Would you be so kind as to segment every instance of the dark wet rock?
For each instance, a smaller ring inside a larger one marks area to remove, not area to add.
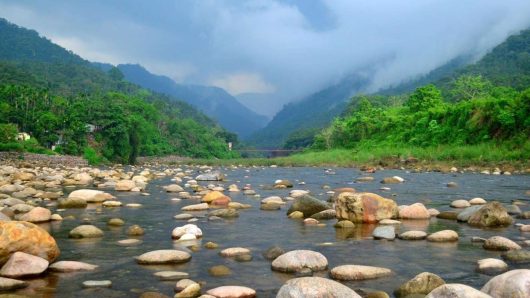
[[[494,236],[489,238],[485,241],[483,245],[484,249],[491,250],[500,251],[517,250],[521,249],[521,246],[509,239],[501,236]]]
[[[232,271],[227,266],[223,265],[217,265],[208,269],[208,272],[211,276],[218,277],[228,276],[232,274]]]
[[[453,220],[457,220],[457,219],[459,212],[451,211],[442,211],[435,217],[442,219]]]
[[[442,278],[435,274],[427,272],[423,272],[415,276],[415,277],[401,285],[399,288],[394,291],[395,297],[405,297],[416,294],[417,295],[426,295],[436,288],[446,283]]]
[[[128,228],[126,234],[129,236],[140,236],[144,235],[145,232],[143,228],[138,225],[133,225]]]
[[[326,220],[335,219],[336,217],[336,211],[333,209],[327,209],[329,210],[325,210],[312,215],[311,214],[311,218],[318,220]]]
[[[67,198],[59,199],[58,202],[58,208],[86,208],[87,204],[88,204],[86,200],[82,198],[74,197],[70,197],[72,198]]]
[[[268,260],[273,260],[286,252],[280,247],[278,246],[271,246],[273,247],[269,247],[266,251],[262,253],[263,257]]]
[[[336,228],[354,228],[355,226],[356,225],[352,222],[348,220],[340,220],[342,221],[338,221],[334,226]]]
[[[510,250],[502,254],[501,257],[506,261],[512,263],[530,263],[530,251],[524,250],[520,249],[522,250]]]
[[[209,214],[210,218],[211,216],[215,216],[223,218],[232,218],[239,217],[239,212],[238,210],[229,208],[230,209],[218,209],[210,212]]]
[[[309,217],[324,210],[327,210],[331,207],[327,203],[317,199],[307,194],[301,196],[294,200],[291,206],[287,212],[288,215],[296,211],[302,212],[305,218]]]
[[[511,225],[513,221],[512,217],[508,213],[506,209],[498,202],[492,202],[485,205],[471,216],[468,221],[470,225],[482,227],[498,227]]]

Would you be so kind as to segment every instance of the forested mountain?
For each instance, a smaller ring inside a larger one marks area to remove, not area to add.
[[[366,87],[369,81],[365,76],[357,75],[352,75],[333,86],[327,88],[311,95],[299,101],[285,105],[281,111],[277,113],[267,126],[253,135],[250,139],[251,144],[261,147],[277,147],[282,145],[287,139],[289,135],[295,132],[303,134],[325,126],[334,118],[340,114],[346,106],[350,97],[361,90]]]
[[[353,97],[346,111],[328,127],[324,129],[316,136],[313,148],[322,149],[341,148],[396,147],[416,146],[424,148],[441,145],[454,146],[463,146],[488,144],[493,148],[501,145],[510,155],[501,158],[520,160],[530,159],[530,30],[524,30],[520,34],[512,36],[496,47],[476,63],[455,71],[446,77],[424,86],[417,88],[411,94],[406,93],[399,95],[383,95],[379,94]]]
[[[194,106],[207,115],[215,119],[225,128],[236,133],[243,138],[248,136],[252,133],[265,126],[268,120],[265,116],[259,115],[242,104],[235,98],[222,89],[217,87],[178,84],[168,77],[150,73],[140,65],[122,64],[117,66],[120,71],[124,74],[126,80],[152,90],[163,93],[184,101]]]
[[[199,157],[225,157],[231,155],[226,146],[227,141],[236,141],[236,137],[188,104],[160,94],[155,93],[123,80],[123,74],[115,67],[104,73],[87,61],[39,36],[35,31],[25,29],[1,19],[0,29],[0,149],[34,149],[38,147],[37,140],[45,147],[57,146],[57,151],[72,154],[89,153],[109,160],[121,162],[134,162],[137,155],[149,155],[176,154]],[[31,145],[13,142],[17,130],[32,134]]]

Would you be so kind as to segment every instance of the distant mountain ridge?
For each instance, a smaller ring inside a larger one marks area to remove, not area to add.
[[[353,95],[363,90],[370,82],[366,75],[350,75],[338,83],[306,97],[300,101],[287,104],[278,112],[267,126],[253,135],[249,140],[253,145],[260,147],[273,148],[281,146],[286,140],[290,134],[300,130],[322,128],[329,124],[330,121],[341,113],[348,103],[348,99]]]
[[[126,80],[157,92],[161,92],[193,105],[207,115],[215,119],[225,128],[230,131],[237,133],[240,137],[244,138],[266,125],[268,121],[267,117],[258,114],[248,108],[242,104],[235,98],[222,89],[217,87],[196,85],[190,85],[178,84],[168,77],[160,75],[152,74],[139,64],[121,64],[116,67],[124,74]]]

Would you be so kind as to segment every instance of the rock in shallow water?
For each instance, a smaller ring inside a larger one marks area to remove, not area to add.
[[[161,280],[167,281],[170,280],[179,280],[184,279],[189,277],[189,274],[185,272],[173,271],[158,271],[160,272],[155,272],[153,275]]]
[[[312,216],[312,215],[330,208],[328,204],[311,196],[307,194],[305,194],[295,199],[290,207],[287,212],[288,215],[296,211],[302,212],[305,219],[306,218]]]
[[[376,239],[394,240],[396,235],[395,234],[395,230],[394,226],[390,225],[385,225],[387,226],[380,226],[375,228],[372,234],[375,240]]]
[[[310,297],[343,298],[362,298],[355,291],[338,282],[329,279],[318,277],[303,277],[299,278],[295,278],[288,281],[282,286],[277,294],[276,298],[295,298]]]
[[[460,284],[446,284],[438,287],[428,294],[425,298],[492,298],[491,296],[473,288],[466,285]]]
[[[271,266],[273,270],[282,272],[293,273],[297,272],[304,268],[307,268],[313,271],[327,270],[328,262],[325,256],[318,252],[307,250],[294,250],[283,254],[278,257],[273,261]]]
[[[484,249],[491,250],[501,251],[516,250],[521,249],[521,246],[509,239],[501,236],[494,236],[489,238],[485,241],[483,245]]]
[[[42,273],[48,268],[49,262],[42,258],[22,252],[15,252],[3,266],[0,271],[0,276],[11,278],[20,278],[38,275]]]
[[[404,240],[422,240],[426,238],[427,237],[427,233],[423,231],[408,231],[399,235],[398,238]]]
[[[507,270],[508,269],[508,265],[503,261],[498,259],[490,258],[486,258],[488,259],[482,259],[477,261],[477,265],[476,270],[477,272],[489,275],[493,275],[501,273]]]
[[[187,262],[191,259],[191,255],[187,252],[176,250],[156,250],[149,252],[145,253],[137,257],[136,258],[137,263],[142,264],[170,264],[183,263]]]
[[[390,275],[392,272],[390,269],[378,267],[358,265],[342,265],[332,269],[330,272],[330,276],[334,279],[346,281],[372,279]]]
[[[23,252],[40,257],[52,262],[59,256],[60,252],[55,240],[50,234],[41,228],[31,223],[16,221],[0,221],[0,249],[0,265],[3,265],[13,253],[18,251]]]
[[[451,230],[441,230],[443,231],[436,232],[432,234],[431,234],[427,237],[427,241],[434,242],[453,242],[458,241],[459,237],[457,233],[455,231]]]
[[[54,263],[49,266],[49,270],[59,272],[64,272],[85,271],[90,271],[95,270],[98,266],[82,262],[72,261],[61,261]]]
[[[26,282],[19,280],[8,278],[0,277],[0,291],[10,291],[27,287],[28,285]]]
[[[247,287],[237,286],[222,286],[207,291],[207,294],[211,295],[218,298],[252,298],[256,297],[256,291],[252,289]]]
[[[103,237],[103,231],[96,227],[92,225],[82,225],[77,227],[70,231],[69,236],[71,238],[96,238]]]
[[[507,226],[511,225],[513,221],[512,217],[508,214],[507,210],[498,202],[492,202],[484,205],[481,209],[476,212],[469,218],[468,222],[470,225],[482,227],[496,227]]]
[[[516,270],[512,270],[492,278],[492,279],[485,284],[481,291],[490,295],[497,298],[525,298],[530,297],[530,270],[526,269],[520,269]]]
[[[112,286],[112,282],[109,280],[91,280],[87,281],[84,281],[83,283],[83,287],[87,288],[102,287],[110,287]]]
[[[445,281],[437,275],[432,273],[427,272],[423,272],[415,276],[415,277],[401,285],[394,293],[398,297],[406,297],[410,295],[426,295],[436,288],[446,283]]]
[[[251,252],[249,249],[241,247],[232,247],[234,248],[229,248],[222,250],[219,254],[224,257],[234,257],[240,255],[246,254],[250,254]]]
[[[375,223],[381,220],[386,219],[397,218],[399,210],[395,201],[387,199],[375,194],[366,192],[359,193],[343,192],[339,194],[335,203],[335,209],[337,212],[337,219],[346,219],[356,223],[364,222],[365,223]]]
[[[416,203],[409,206],[405,206],[405,207],[399,210],[399,217],[405,219],[429,219],[431,216],[429,212],[426,208],[422,203]]]

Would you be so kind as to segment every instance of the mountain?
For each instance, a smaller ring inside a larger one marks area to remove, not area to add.
[[[112,66],[104,72],[88,61],[40,36],[37,32],[23,28],[0,18],[0,129],[11,133],[0,138],[0,150],[27,150],[33,152],[41,152],[47,148],[56,148],[57,152],[79,155],[84,154],[94,160],[104,159],[122,163],[134,163],[138,155],[159,155],[172,154],[205,158],[234,156],[228,150],[226,142],[237,142],[236,136],[220,127],[217,123],[190,105],[164,94],[156,93],[124,80],[119,70]],[[12,134],[19,130],[31,134],[31,142],[17,143]]]
[[[121,64],[116,67],[124,74],[126,80],[146,88],[169,95],[184,101],[194,106],[207,115],[217,120],[227,130],[235,132],[243,138],[247,137],[254,132],[265,126],[268,121],[267,117],[258,114],[243,105],[235,98],[222,89],[217,87],[177,84],[171,79],[165,76],[157,75],[151,73],[141,66],[136,64]]]
[[[309,130],[326,127],[330,121],[341,113],[346,106],[350,97],[354,94],[361,91],[368,85],[369,81],[365,75],[352,75],[347,77],[335,85],[327,88],[308,96],[297,102],[287,104],[278,112],[267,126],[253,135],[249,140],[253,145],[260,147],[274,148],[282,145],[287,139],[289,135],[299,130]]]

